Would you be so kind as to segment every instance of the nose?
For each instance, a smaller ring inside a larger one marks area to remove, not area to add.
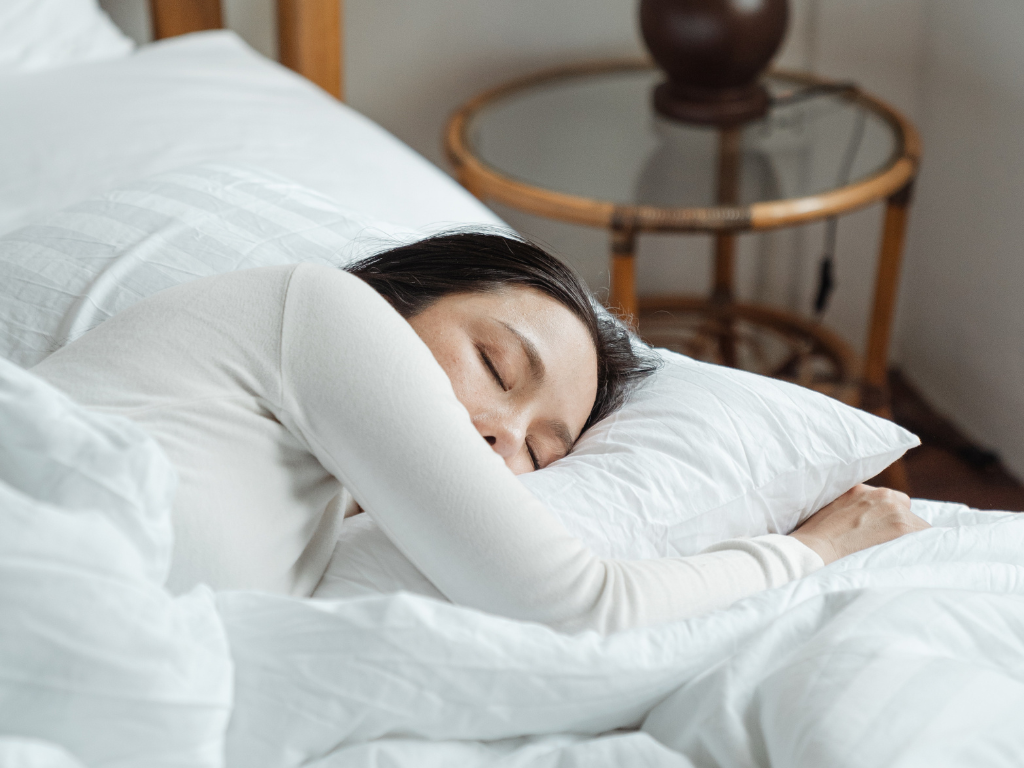
[[[475,425],[480,433],[495,452],[507,461],[517,455],[525,438],[525,430],[516,424],[504,419],[493,418],[487,419],[475,420]]]

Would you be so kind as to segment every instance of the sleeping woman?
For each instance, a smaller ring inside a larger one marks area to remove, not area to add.
[[[178,593],[202,582],[218,589],[253,589],[310,596],[327,567],[344,517],[365,510],[403,553],[453,602],[514,618],[542,622],[564,631],[612,631],[667,622],[727,606],[741,597],[797,579],[838,558],[924,527],[901,493],[859,486],[820,511],[789,536],[773,535],[724,542],[697,556],[639,561],[602,560],[569,534],[514,475],[547,466],[567,454],[584,430],[614,410],[654,366],[613,321],[595,312],[589,292],[568,268],[533,245],[498,235],[463,233],[438,236],[365,259],[346,271],[308,264],[261,268],[196,280],[145,299],[44,360],[34,371],[87,406],[135,419],[160,443],[179,472],[174,511],[175,542],[168,588]]]

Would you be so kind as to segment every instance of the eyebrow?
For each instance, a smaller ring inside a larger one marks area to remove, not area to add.
[[[531,373],[535,381],[540,382],[545,378],[546,373],[544,363],[534,343],[527,337],[515,328],[507,323],[501,321],[501,324],[517,338],[527,358]]]
[[[544,363],[534,343],[514,327],[507,323],[500,323],[517,338],[527,358],[532,377],[538,382],[542,382],[546,374]],[[566,456],[570,453],[575,443],[575,439],[566,424],[560,420],[552,420],[546,423],[558,440],[562,443],[564,450],[563,454],[559,458]]]

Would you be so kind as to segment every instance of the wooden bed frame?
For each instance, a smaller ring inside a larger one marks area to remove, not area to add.
[[[343,25],[342,0],[276,0],[280,62],[315,83],[338,99],[344,98],[343,61]],[[150,7],[154,39],[161,39],[197,31],[223,28],[223,15],[220,0],[150,0]]]

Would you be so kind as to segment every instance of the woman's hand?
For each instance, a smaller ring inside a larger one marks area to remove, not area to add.
[[[853,553],[929,527],[928,523],[910,512],[910,500],[907,495],[887,488],[878,488],[861,484],[853,488],[814,514],[795,530],[791,535],[816,552],[827,564]]]

